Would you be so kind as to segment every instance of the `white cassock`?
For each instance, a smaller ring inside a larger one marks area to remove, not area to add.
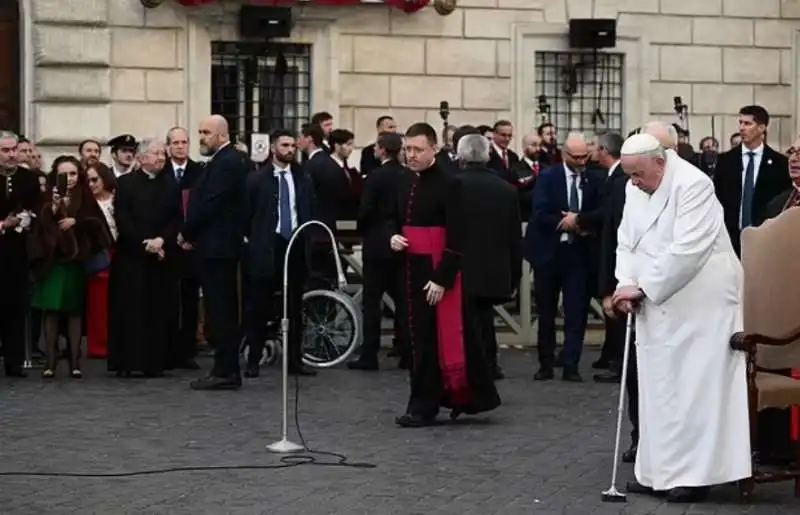
[[[751,477],[745,355],[729,349],[729,337],[742,329],[741,298],[743,274],[723,222],[723,210],[716,198],[712,182],[706,175],[671,151],[667,151],[666,169],[661,184],[652,196],[628,183],[624,211],[618,234],[616,275],[620,286],[638,285],[646,295],[636,315],[636,338],[639,390],[639,410],[640,438],[634,474],[640,484],[658,490],[721,484]]]

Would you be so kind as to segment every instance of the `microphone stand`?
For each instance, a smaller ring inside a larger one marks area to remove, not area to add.
[[[344,289],[347,284],[340,258],[338,246],[332,231],[326,224],[317,220],[311,220],[299,226],[290,239],[284,256],[283,273],[283,289],[282,293],[283,313],[281,322],[282,344],[282,417],[281,440],[267,446],[268,450],[275,453],[292,453],[302,451],[306,449],[305,445],[294,443],[288,439],[288,384],[289,324],[288,301],[288,279],[289,259],[293,245],[297,237],[309,226],[318,225],[325,229],[330,239],[334,254],[339,288]]]

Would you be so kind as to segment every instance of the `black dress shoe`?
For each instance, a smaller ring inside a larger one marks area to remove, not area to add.
[[[494,365],[491,370],[492,376],[494,380],[502,380],[506,377],[502,369],[499,365]]]
[[[608,369],[610,365],[610,361],[606,359],[602,358],[600,358],[592,363],[592,368],[598,370],[606,370]]]
[[[244,377],[249,378],[255,378],[259,377],[260,373],[260,369],[258,364],[247,364],[244,373]]]
[[[631,444],[630,448],[622,454],[622,463],[635,463],[637,451],[638,451],[638,444]]]
[[[435,418],[424,418],[418,415],[405,414],[395,419],[395,423],[399,426],[407,428],[417,428],[430,426],[435,423]]]
[[[304,365],[298,365],[294,366],[290,365],[288,369],[288,374],[294,376],[298,376],[313,377],[317,375],[317,371],[310,368]]]
[[[370,371],[378,371],[380,367],[376,359],[375,361],[369,360],[365,360],[360,358],[353,361],[347,362],[347,368],[351,370]]]
[[[574,369],[565,368],[563,371],[562,378],[563,381],[572,382],[583,382],[582,377],[578,371]]]
[[[593,380],[598,383],[619,384],[621,381],[621,374],[616,372],[607,372],[599,373],[593,375]]]
[[[656,493],[653,488],[645,486],[634,480],[627,483],[626,488],[627,493],[635,494],[639,494],[652,495]]]
[[[237,375],[233,376],[221,377],[211,376],[195,380],[190,383],[191,389],[204,391],[209,390],[238,390],[242,385],[241,377]]]
[[[535,374],[533,379],[536,381],[540,381],[551,380],[554,378],[554,372],[552,368],[548,367],[541,367]]]
[[[706,500],[709,492],[709,487],[677,487],[667,491],[666,498],[667,502],[674,503],[698,503]]]

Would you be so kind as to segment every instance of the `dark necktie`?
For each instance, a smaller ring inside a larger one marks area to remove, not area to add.
[[[574,213],[579,213],[580,210],[578,190],[578,183],[579,179],[577,173],[571,173],[571,182],[569,196],[569,212]],[[575,233],[570,232],[568,235],[568,242],[571,243],[575,240]]]
[[[292,218],[289,186],[288,181],[286,178],[286,171],[279,171],[279,234],[288,241],[291,237],[292,233]]]
[[[180,167],[175,170],[176,180],[179,184],[181,181],[183,176],[184,170],[184,169]]]
[[[509,168],[509,163],[507,151],[508,150],[504,149],[502,151],[502,159],[504,168],[507,169]]]
[[[743,229],[752,225],[752,204],[754,195],[755,183],[754,177],[755,173],[755,152],[751,151],[747,152],[748,160],[745,173],[743,188],[741,208],[741,228]]]

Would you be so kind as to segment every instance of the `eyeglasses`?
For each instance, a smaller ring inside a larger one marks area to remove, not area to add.
[[[575,160],[580,161],[586,160],[590,157],[590,153],[582,154],[573,154],[567,151],[564,151],[566,155]]]

